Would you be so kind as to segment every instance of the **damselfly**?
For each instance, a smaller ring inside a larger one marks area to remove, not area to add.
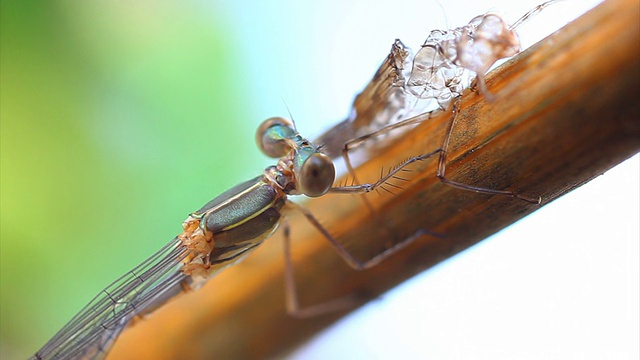
[[[487,98],[491,100],[496,100],[487,89],[484,78],[486,73],[498,60],[516,55],[521,51],[521,46],[516,30],[521,25],[548,6],[563,0],[550,0],[533,8],[511,25],[500,16],[493,13],[488,13],[474,17],[467,25],[449,30],[433,30],[427,38],[422,47],[415,55],[411,72],[406,84],[407,90],[418,99],[435,99],[443,109],[447,107],[451,100],[461,95],[462,91],[467,88],[470,79],[475,73],[480,92]]]
[[[453,100],[457,98],[469,87],[472,78],[476,75],[479,90],[488,99],[495,100],[494,96],[487,90],[484,78],[486,73],[498,60],[516,55],[522,48],[516,30],[545,8],[553,4],[565,0],[550,0],[534,7],[511,25],[498,14],[490,13],[476,16],[464,26],[448,30],[432,30],[419,50],[412,56],[411,50],[398,39],[392,44],[391,52],[377,71],[370,83],[354,100],[350,117],[333,127],[317,138],[314,142],[324,145],[325,152],[335,159],[342,153],[349,166],[348,151],[360,146],[368,140],[401,127],[406,127],[429,119],[435,113],[429,113],[429,108],[436,112],[447,109]],[[430,116],[419,116],[425,111]],[[435,110],[432,101],[436,104]]]
[[[134,318],[148,314],[185,290],[197,289],[216,273],[239,261],[255,249],[277,229],[287,208],[298,209],[322,233],[344,259],[355,268],[364,268],[374,262],[363,262],[355,258],[304,208],[288,200],[288,195],[322,196],[328,193],[366,193],[385,183],[401,168],[396,169],[372,184],[332,187],[335,179],[335,170],[331,159],[298,133],[292,123],[282,118],[271,118],[262,123],[257,132],[257,141],[262,151],[270,157],[279,158],[277,165],[266,168],[262,175],[242,183],[221,194],[193,213],[183,223],[183,232],[141,264],[118,279],[100,293],[34,355],[32,359],[53,359],[104,358],[120,333]],[[298,311],[291,277],[287,277],[288,305],[292,311]]]
[[[533,203],[540,203],[541,199],[522,196],[514,191],[489,189],[461,183],[445,178],[447,150],[452,134],[460,104],[459,99],[475,73],[480,92],[489,100],[496,101],[495,97],[487,90],[484,78],[486,72],[500,59],[515,55],[522,50],[516,29],[548,6],[563,0],[550,0],[533,8],[511,25],[497,14],[489,13],[474,17],[467,25],[450,30],[433,30],[414,57],[410,59],[410,51],[398,40],[394,43],[391,53],[376,74],[372,82],[374,90],[368,88],[362,92],[370,97],[387,93],[386,103],[388,107],[372,115],[357,109],[362,94],[357,97],[354,106],[353,116],[329,130],[319,138],[319,143],[327,143],[327,152],[334,155],[339,152],[335,138],[344,138],[344,134],[357,135],[343,143],[341,151],[348,170],[355,179],[357,179],[349,152],[373,139],[397,129],[409,127],[430,119],[434,114],[451,106],[451,118],[449,127],[438,151],[440,152],[437,176],[445,184],[465,190],[496,195],[505,195],[517,198]],[[419,115],[415,114],[417,103],[436,101],[438,106],[436,110]],[[405,71],[407,62],[412,62],[409,74]],[[425,158],[418,156],[411,160],[418,161]]]

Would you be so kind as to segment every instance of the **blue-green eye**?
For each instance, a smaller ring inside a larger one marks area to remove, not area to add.
[[[291,149],[288,141],[295,132],[292,122],[286,119],[279,117],[272,117],[262,122],[256,133],[256,142],[263,153],[268,156],[274,158],[284,157]]]

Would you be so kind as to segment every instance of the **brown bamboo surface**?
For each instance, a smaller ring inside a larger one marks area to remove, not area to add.
[[[294,263],[299,293],[303,304],[313,304],[351,294],[357,295],[363,304],[410,277],[465,249],[599,175],[640,150],[640,8],[637,0],[608,0],[573,23],[511,60],[488,76],[487,86],[497,99],[493,104],[471,91],[464,95],[456,129],[451,142],[447,173],[454,180],[495,189],[518,189],[523,195],[542,196],[543,205],[533,205],[508,197],[483,195],[451,188],[435,179],[437,159],[417,163],[406,177],[410,179],[395,195],[372,193],[368,197],[386,226],[373,218],[358,196],[329,195],[307,202],[308,207],[332,233],[363,259],[373,255],[390,245],[390,232],[401,238],[423,228],[443,234],[443,238],[423,236],[373,269],[357,272],[347,266],[321,235],[310,226],[302,216],[293,215],[289,221],[292,229]],[[346,311],[304,320],[292,318],[285,310],[281,233],[277,234],[243,262],[225,271],[200,290],[184,295],[124,332],[111,353],[111,359],[172,358],[241,359],[273,357],[287,352],[344,315]],[[396,164],[408,156],[433,150],[439,146],[448,122],[448,113],[420,125],[358,168],[359,179],[369,181],[378,178],[381,167]]]

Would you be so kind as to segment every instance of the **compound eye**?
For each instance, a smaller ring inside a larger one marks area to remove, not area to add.
[[[299,191],[304,194],[310,197],[317,197],[325,194],[332,186],[335,179],[335,169],[331,160],[327,155],[320,153],[313,153],[302,165],[300,173],[298,176],[299,182]]]
[[[256,135],[256,142],[263,153],[268,156],[274,158],[278,158],[284,156],[292,149],[286,140],[290,138],[295,132],[292,122],[280,117],[274,117],[263,121],[257,130]]]

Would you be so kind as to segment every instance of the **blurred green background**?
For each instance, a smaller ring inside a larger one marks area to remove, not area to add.
[[[2,358],[22,358],[32,353],[97,292],[181,231],[180,223],[187,214],[238,181],[258,173],[265,166],[253,143],[253,131],[259,119],[252,120],[251,103],[245,100],[238,78],[242,65],[234,37],[224,17],[197,3],[61,2],[2,2],[1,182],[1,326]]]

